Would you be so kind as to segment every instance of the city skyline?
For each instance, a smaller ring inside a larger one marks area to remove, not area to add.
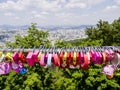
[[[6,24],[15,25],[28,25],[32,22],[34,22],[38,24],[39,25],[45,26],[50,25],[80,25],[84,24],[95,25],[100,19],[111,22],[115,19],[117,19],[120,15],[120,0],[0,0],[0,25]]]

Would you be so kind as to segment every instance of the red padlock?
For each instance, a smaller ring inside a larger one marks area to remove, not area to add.
[[[55,66],[60,66],[59,58],[56,52],[55,54],[54,52],[53,57],[53,62]]]
[[[25,57],[23,52],[21,51],[19,54],[19,60],[23,63],[25,63]]]
[[[64,52],[60,52],[59,59],[60,57],[60,67],[62,68],[66,68],[62,66],[63,62],[63,60]]]

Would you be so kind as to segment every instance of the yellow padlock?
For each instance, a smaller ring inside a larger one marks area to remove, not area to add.
[[[39,62],[42,55],[42,53],[41,51],[38,55],[38,60]]]
[[[76,58],[77,53],[75,52],[74,51],[73,62],[74,66],[76,63],[76,62],[77,56]]]
[[[13,62],[14,62],[12,55],[14,54],[9,52],[7,53],[6,53],[5,57],[9,63],[10,61]]]
[[[67,56],[67,52],[65,52],[63,58],[63,64],[66,65]]]
[[[2,56],[3,52],[0,52],[0,58]]]

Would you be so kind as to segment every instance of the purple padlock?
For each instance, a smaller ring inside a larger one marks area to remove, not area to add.
[[[103,59],[102,56],[101,52],[98,52],[99,56],[99,59],[98,64],[102,64]]]
[[[6,70],[5,68],[5,73],[10,73],[12,69],[11,62],[5,64]]]
[[[114,66],[110,65],[107,65],[103,67],[102,72],[103,73],[107,75],[112,76],[115,70]]]
[[[96,58],[94,64],[99,64],[100,57],[98,52],[96,50],[95,55]]]
[[[12,62],[12,69],[17,73],[19,73],[20,70],[23,66],[24,65],[20,62],[16,63]]]
[[[92,51],[92,60],[94,64],[98,64],[99,60],[99,56],[98,52],[94,51],[93,53]]]
[[[6,62],[2,62],[1,64],[0,62],[0,75],[6,74],[10,73],[10,72],[12,69],[11,62],[7,63]]]
[[[83,67],[84,65],[84,56],[83,52],[80,52],[80,56],[79,54],[80,60],[80,66]]]

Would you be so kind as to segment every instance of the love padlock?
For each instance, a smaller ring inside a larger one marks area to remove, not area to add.
[[[23,75],[27,73],[28,72],[28,68],[26,67],[22,67],[20,70],[20,74]]]
[[[12,62],[12,69],[17,73],[19,73],[20,70],[23,66],[24,65],[20,62],[14,63],[16,62]]]
[[[0,75],[6,74],[10,73],[10,72],[12,69],[11,62],[7,63],[6,62],[2,62],[1,64],[0,62]]]
[[[7,63],[11,62],[14,62],[12,55],[14,54],[9,52],[5,54],[5,62],[9,62]]]
[[[107,74],[105,75],[112,76],[113,74],[115,69],[114,69],[112,65],[107,65],[103,67],[102,73]]]
[[[23,63],[25,63],[25,57],[23,52],[20,52],[19,55],[19,60]]]
[[[40,66],[46,66],[45,59],[45,54],[42,54],[41,58],[40,59]]]
[[[14,52],[13,56],[12,57],[15,63],[17,63],[19,59],[19,55],[18,52]]]
[[[34,64],[33,52],[29,52],[26,58],[27,62],[29,66],[33,66]]]
[[[47,65],[49,68],[52,64],[52,54],[50,53],[49,52],[47,61]]]
[[[33,57],[35,62],[39,62],[38,61],[39,50],[35,50],[34,54],[33,52]]]

